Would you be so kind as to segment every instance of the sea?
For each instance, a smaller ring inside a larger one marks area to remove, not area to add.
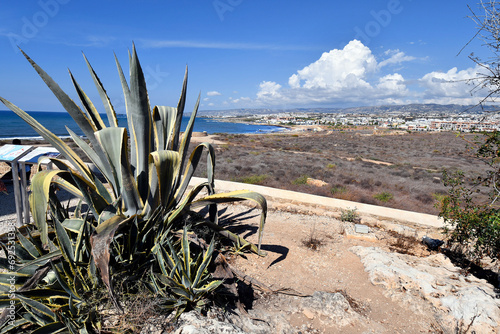
[[[274,126],[241,123],[223,122],[213,118],[209,118],[197,117],[194,126],[194,132],[207,132],[208,134],[221,133],[239,134],[260,133],[269,133],[283,131],[285,128]],[[84,135],[68,113],[64,112],[38,111],[27,111],[27,113],[33,117],[40,123],[56,135],[60,137],[69,137],[66,126],[79,135]],[[12,111],[0,110],[0,139],[37,139],[41,137],[26,123]],[[126,115],[122,114],[117,114],[119,126],[127,127]],[[182,118],[181,130],[185,129],[190,118],[186,116]],[[101,115],[105,123],[107,123],[107,116]]]

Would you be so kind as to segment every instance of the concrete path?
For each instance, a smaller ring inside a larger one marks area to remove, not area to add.
[[[275,198],[300,204],[313,205],[319,206],[337,211],[340,209],[351,209],[356,208],[358,213],[362,215],[369,215],[380,218],[389,219],[434,227],[443,227],[444,223],[443,219],[433,215],[414,212],[372,205],[308,194],[273,188],[256,185],[217,180],[215,182],[215,188],[217,192],[227,192],[237,190],[248,190],[257,192],[268,198]],[[193,177],[191,181],[190,185],[196,185],[206,181],[206,179]]]

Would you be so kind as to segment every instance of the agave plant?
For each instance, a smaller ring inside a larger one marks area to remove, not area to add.
[[[191,308],[201,310],[207,303],[207,295],[211,293],[221,285],[222,281],[212,279],[206,270],[210,262],[214,249],[214,241],[212,241],[204,253],[198,251],[194,259],[188,238],[188,234],[187,229],[184,229],[180,243],[180,247],[175,248],[170,241],[167,241],[168,249],[165,249],[162,245],[157,255],[159,264],[161,269],[161,273],[152,273],[152,286],[155,292],[164,297],[168,301],[167,305],[177,310],[177,316],[187,308]]]
[[[183,218],[188,211],[200,207],[209,207],[210,219],[202,222],[206,227],[238,244],[249,245],[251,251],[263,255],[260,249],[267,209],[265,198],[259,194],[243,190],[220,194],[215,194],[214,183],[215,151],[209,143],[197,145],[189,155],[188,150],[200,99],[199,95],[186,129],[181,133],[181,123],[187,95],[187,68],[177,107],[150,106],[145,79],[134,47],[129,57],[130,78],[128,83],[120,64],[115,57],[126,105],[128,129],[118,126],[117,114],[100,80],[85,56],[84,58],[106,111],[106,122],[70,72],[70,77],[81,103],[81,108],[61,89],[55,81],[21,50],[30,63],[84,133],[84,139],[68,129],[71,138],[84,154],[83,159],[63,141],[18,107],[0,96],[0,101],[19,116],[61,153],[65,160],[51,158],[52,163],[59,169],[40,171],[33,176],[29,201],[39,242],[38,251],[31,260],[52,267],[43,276],[58,277],[59,284],[68,299],[68,315],[75,314],[74,304],[90,286],[85,280],[95,281],[95,267],[99,269],[99,277],[119,310],[120,304],[113,290],[111,276],[120,273],[138,275],[147,269],[153,272],[152,279],[161,281],[161,291],[177,291],[170,286],[176,282],[191,290],[194,283],[208,282],[206,266],[212,252],[206,252],[198,266],[194,280],[175,281],[174,276],[189,269],[180,264],[170,265],[178,260],[170,243],[172,232],[184,230]],[[259,204],[262,210],[258,233],[258,245],[253,245],[217,224],[217,203],[251,200]],[[88,209],[87,214],[81,214],[82,203],[72,215],[64,210],[54,187],[66,190],[78,197]],[[188,189],[188,185],[204,153],[207,160],[207,181]],[[21,292],[16,292],[16,302],[27,304],[22,308],[29,313],[29,306]],[[54,305],[50,296],[48,300],[36,301],[49,309]],[[187,239],[182,238],[182,254],[189,254],[189,245],[185,245]],[[99,172],[99,176],[84,160],[91,162]],[[168,250],[170,255],[167,268],[164,264]],[[23,272],[19,268],[13,271],[20,277]],[[46,326],[50,324],[34,321],[30,323]],[[217,285],[212,282],[208,291],[213,291]],[[206,190],[207,195],[202,197],[202,190]],[[17,243],[23,244],[20,236]]]

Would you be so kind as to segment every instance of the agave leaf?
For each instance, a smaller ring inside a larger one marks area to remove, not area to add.
[[[181,124],[186,100],[187,90],[188,70],[187,66],[186,66],[182,89],[177,108],[177,114],[175,120],[174,133],[173,131],[172,141],[168,144],[170,144],[169,149],[171,150],[178,151]]]
[[[77,187],[64,179],[60,177],[52,179],[51,184],[57,185],[56,186],[61,189],[64,189],[75,196],[79,198],[83,198],[84,196],[81,190]]]
[[[40,237],[44,248],[48,249],[48,225],[46,221],[46,217],[49,199],[49,195],[50,187],[53,177],[57,176],[58,174],[67,173],[66,171],[56,170],[47,170],[39,172],[33,177],[31,186],[32,192],[29,197],[30,206],[35,224],[40,233]]]
[[[212,145],[208,143],[202,143],[195,148],[192,153],[187,163],[185,171],[180,184],[175,195],[175,203],[178,203],[181,198],[183,197],[185,192],[189,185],[191,179],[195,172],[201,158],[204,148],[207,148],[208,151],[207,156],[207,180],[209,184],[213,187],[214,181],[214,176],[213,171],[215,167],[215,151]]]
[[[186,128],[183,135],[179,150],[179,153],[181,158],[180,171],[182,171],[184,166],[186,157],[190,142],[194,126],[194,122],[196,117],[200,101],[201,95],[202,94],[199,94],[194,110],[191,115],[190,119]],[[182,173],[178,173],[178,178],[176,181],[177,184],[180,180],[179,179]]]
[[[70,183],[73,182],[75,186],[81,189],[89,189],[90,196],[86,195],[86,191],[82,191],[80,192],[88,203],[95,203],[94,206],[98,212],[112,202],[112,198],[109,193],[107,189],[97,177],[93,173],[89,175],[89,179],[84,179],[74,172],[72,168],[63,161],[55,158],[50,158],[51,162],[59,169],[71,172],[73,176],[75,176],[82,181],[73,181],[69,177],[65,176],[67,174],[61,174],[60,176]],[[64,188],[77,196],[79,196],[79,193],[73,192],[71,188]],[[63,186],[65,184],[60,184]]]
[[[54,221],[56,232],[57,241],[59,242],[62,253],[69,265],[74,275],[75,269],[74,265],[75,261],[74,256],[74,250],[72,242],[70,238],[62,224],[56,219]]]
[[[188,239],[188,235],[186,227],[185,227],[183,231],[183,234],[181,240],[181,250],[183,258],[184,270],[186,274],[186,278],[189,280],[189,284],[184,283],[186,287],[191,288],[191,265],[192,261],[190,253],[190,247]]]
[[[25,237],[18,231],[16,231],[16,234],[17,238],[24,249],[34,258],[40,257],[40,253],[36,246],[29,240]]]
[[[75,121],[80,128],[88,138],[92,137],[93,132],[96,130],[93,125],[84,114],[71,98],[64,92],[54,80],[39,66],[22,50],[21,51],[23,54],[37,72],[42,79],[67,111]]]
[[[145,202],[147,199],[149,186],[148,181],[148,158],[153,146],[153,133],[151,115],[151,110],[144,75],[137,56],[136,50],[134,45],[130,65],[130,104],[127,105],[127,115],[131,120],[131,128],[129,128],[131,135],[131,146],[135,145],[136,161],[132,164],[136,166],[135,175],[137,182],[137,187],[142,200]]]
[[[169,146],[168,143],[172,140],[172,136],[175,123],[175,118],[177,114],[177,109],[172,107],[162,106],[155,106],[153,110],[152,116],[156,150],[167,150]]]
[[[188,194],[174,210],[168,212],[166,219],[167,222],[165,227],[170,228],[172,223],[191,205],[195,197],[205,188],[210,189],[210,183],[205,182],[195,186],[190,190]],[[160,240],[163,242],[163,239]]]
[[[125,207],[124,213],[128,215],[134,214],[143,209],[143,202],[138,192],[137,185],[133,176],[127,154],[128,150],[126,128],[107,128],[97,132],[95,135],[107,156],[110,163],[115,181],[115,184],[119,187],[114,191],[120,195],[123,200]]]
[[[41,136],[46,140],[63,155],[66,159],[70,161],[81,174],[90,179],[91,172],[88,167],[69,146],[56,136],[44,127],[32,117],[24,111],[10,102],[0,97],[0,101],[6,105],[10,109],[20,117],[29,125]]]
[[[81,300],[81,298],[78,293],[75,286],[71,284],[71,285],[68,284],[61,274],[60,270],[57,265],[52,262],[51,263],[52,271],[57,280],[57,281],[62,289],[70,296],[75,299]]]
[[[150,192],[150,196],[155,196],[150,199],[151,203],[149,209],[151,212],[156,206],[160,205],[167,206],[172,196],[175,178],[178,173],[179,163],[180,161],[178,152],[172,151],[157,151],[151,153],[149,157],[150,172],[149,173],[151,187]]]
[[[91,75],[93,79],[102,101],[105,108],[110,128],[111,127],[117,127],[118,123],[115,110],[100,80],[87,59],[85,55],[83,55],[86,62]]]
[[[62,255],[60,248],[49,253],[40,256],[28,262],[24,263],[20,266],[19,265],[18,271],[20,271],[25,268],[35,265],[42,266],[44,265],[51,260],[54,260]]]
[[[71,136],[73,140],[87,156],[98,169],[110,184],[113,180],[112,176],[111,169],[105,155],[98,155],[103,152],[100,150],[97,152],[89,145],[77,135],[70,129],[66,127],[67,131]]]
[[[37,318],[43,320],[44,324],[50,323],[56,320],[56,316],[50,308],[43,304],[39,302],[29,298],[27,298],[19,294],[16,295],[30,313]]]
[[[177,274],[179,278],[183,281],[187,278],[189,279],[189,277],[187,274],[186,269],[186,265],[179,257],[174,247],[170,242],[171,241],[167,241],[167,244],[170,250],[170,254],[173,260],[176,265],[172,271],[172,272],[169,277],[173,277],[174,274]],[[190,286],[190,283],[186,283],[185,286]]]
[[[131,108],[131,94],[130,89],[125,77],[121,66],[115,53],[115,60],[117,67],[124,96],[125,101],[125,105],[127,110]],[[132,170],[135,171],[137,158],[136,157],[137,153],[136,152],[136,145],[130,145],[130,161]],[[132,125],[132,119],[128,115],[128,111],[127,114],[128,130],[129,128],[131,132],[133,128]]]
[[[193,287],[197,287],[200,282],[204,272],[211,260],[212,255],[214,248],[214,240],[213,238],[208,248],[205,252],[201,263],[198,268],[196,275],[193,281]]]
[[[109,263],[110,257],[109,248],[112,241],[117,230],[131,221],[136,218],[136,215],[127,218],[123,216],[116,215],[97,226],[95,231],[91,237],[92,254],[95,262],[100,271],[102,279],[106,286],[111,297],[114,301],[115,305],[119,306],[114,296],[114,292],[111,285],[109,270]]]
[[[265,198],[260,194],[253,192],[245,190],[241,190],[237,191],[233,191],[228,193],[216,194],[207,196],[199,200],[195,201],[191,204],[191,208],[203,207],[212,204],[229,203],[237,201],[247,200],[251,200],[257,203],[261,208],[261,217],[258,232],[258,254],[262,253],[260,251],[261,246],[265,221],[267,214],[267,202]]]
[[[92,144],[98,151],[99,148],[93,134],[97,128],[94,125],[81,110],[75,103],[59,86],[48,74],[44,71],[25,53],[21,50],[23,54],[37,72],[42,79],[60,102]]]
[[[92,123],[93,126],[96,130],[100,130],[106,127],[99,114],[93,103],[86,94],[77,82],[74,77],[70,70],[69,74],[76,91],[85,110],[88,117]]]
[[[191,300],[192,296],[191,295],[188,291],[185,286],[181,284],[174,279],[168,276],[159,274],[155,274],[159,279],[162,283],[169,287],[173,292],[189,300]]]
[[[22,318],[14,321],[13,323],[1,328],[0,333],[0,334],[9,333],[14,333],[21,329],[31,322],[23,318]],[[6,324],[8,323],[7,321]]]
[[[40,299],[51,298],[56,298],[69,299],[70,296],[63,290],[54,289],[48,288],[37,288],[33,289],[27,290],[21,292],[17,292],[18,295],[21,295],[27,298],[38,300]]]
[[[3,273],[0,273],[0,290],[2,291],[9,292],[12,284],[16,287],[16,290],[21,287],[25,282],[31,278],[31,275],[24,274],[11,271]]]
[[[73,219],[66,219],[62,222],[62,226],[66,229],[72,232],[76,233],[80,233],[84,223],[84,220],[79,218],[75,218]]]
[[[60,333],[67,329],[66,325],[64,323],[57,321],[58,322],[53,322],[46,325],[38,328],[35,330],[30,333],[32,334],[53,334]]]
[[[224,281],[219,280],[216,280],[212,281],[200,288],[194,288],[193,291],[197,294],[206,294],[211,292],[218,288],[223,282]]]
[[[175,261],[170,255],[164,248],[160,246],[161,248],[161,253],[166,261],[167,264],[170,271],[176,270],[175,269],[176,266]],[[170,275],[171,273],[166,272],[165,275]]]

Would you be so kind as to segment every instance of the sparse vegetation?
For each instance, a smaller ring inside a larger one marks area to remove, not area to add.
[[[308,237],[302,242],[304,246],[312,250],[319,250],[319,248],[323,245],[323,241],[316,236],[316,233],[315,224],[313,224],[313,228],[312,228],[310,233]]]
[[[337,185],[333,187],[332,186],[331,190],[330,190],[333,195],[345,193],[347,190],[348,189],[344,186],[340,185]]]
[[[236,180],[239,182],[250,184],[257,184],[261,183],[267,179],[268,179],[269,176],[265,174],[261,174],[263,175],[253,175],[242,177]]]
[[[359,215],[357,212],[357,208],[354,208],[350,209],[341,209],[341,211],[340,220],[343,222],[353,222],[351,223],[358,222],[360,219]]]
[[[373,197],[378,200],[385,203],[393,199],[394,197],[392,193],[388,192],[380,192],[382,193],[375,194]]]
[[[295,185],[303,185],[307,184],[307,181],[309,177],[308,175],[301,175],[301,176],[291,182]]]
[[[217,150],[217,179],[237,180],[248,175],[269,175],[264,184],[267,186],[353,201],[433,214],[440,213],[431,199],[433,193],[443,193],[447,190],[440,181],[435,179],[436,174],[428,173],[423,169],[434,169],[444,167],[454,170],[458,168],[479,173],[486,168],[464,153],[467,143],[455,140],[454,133],[414,133],[406,135],[392,136],[386,135],[356,136],[355,131],[343,133],[337,131],[330,133],[320,132],[294,137],[290,134],[258,135],[250,135],[256,141],[249,146],[248,135],[234,135],[227,150]],[[293,183],[298,179],[302,179],[303,175],[329,183],[327,187],[314,187]],[[399,163],[399,165],[387,165],[363,161],[347,160],[358,155],[376,157],[382,162]],[[372,196],[383,191],[390,192],[395,197],[387,202],[380,202]],[[346,190],[332,193],[331,189],[339,185],[344,186]],[[256,150],[253,146],[258,147],[261,154],[257,156],[248,153]],[[229,142],[227,135],[220,135],[219,140]],[[439,149],[441,153],[437,155],[432,153],[432,149]],[[465,133],[465,137],[469,140],[475,135]],[[312,153],[316,149],[320,149],[322,153]],[[232,158],[232,163],[226,162],[226,158]],[[413,167],[424,168],[419,171]],[[333,164],[336,168],[327,168]],[[337,147],[330,144],[335,142]]]

